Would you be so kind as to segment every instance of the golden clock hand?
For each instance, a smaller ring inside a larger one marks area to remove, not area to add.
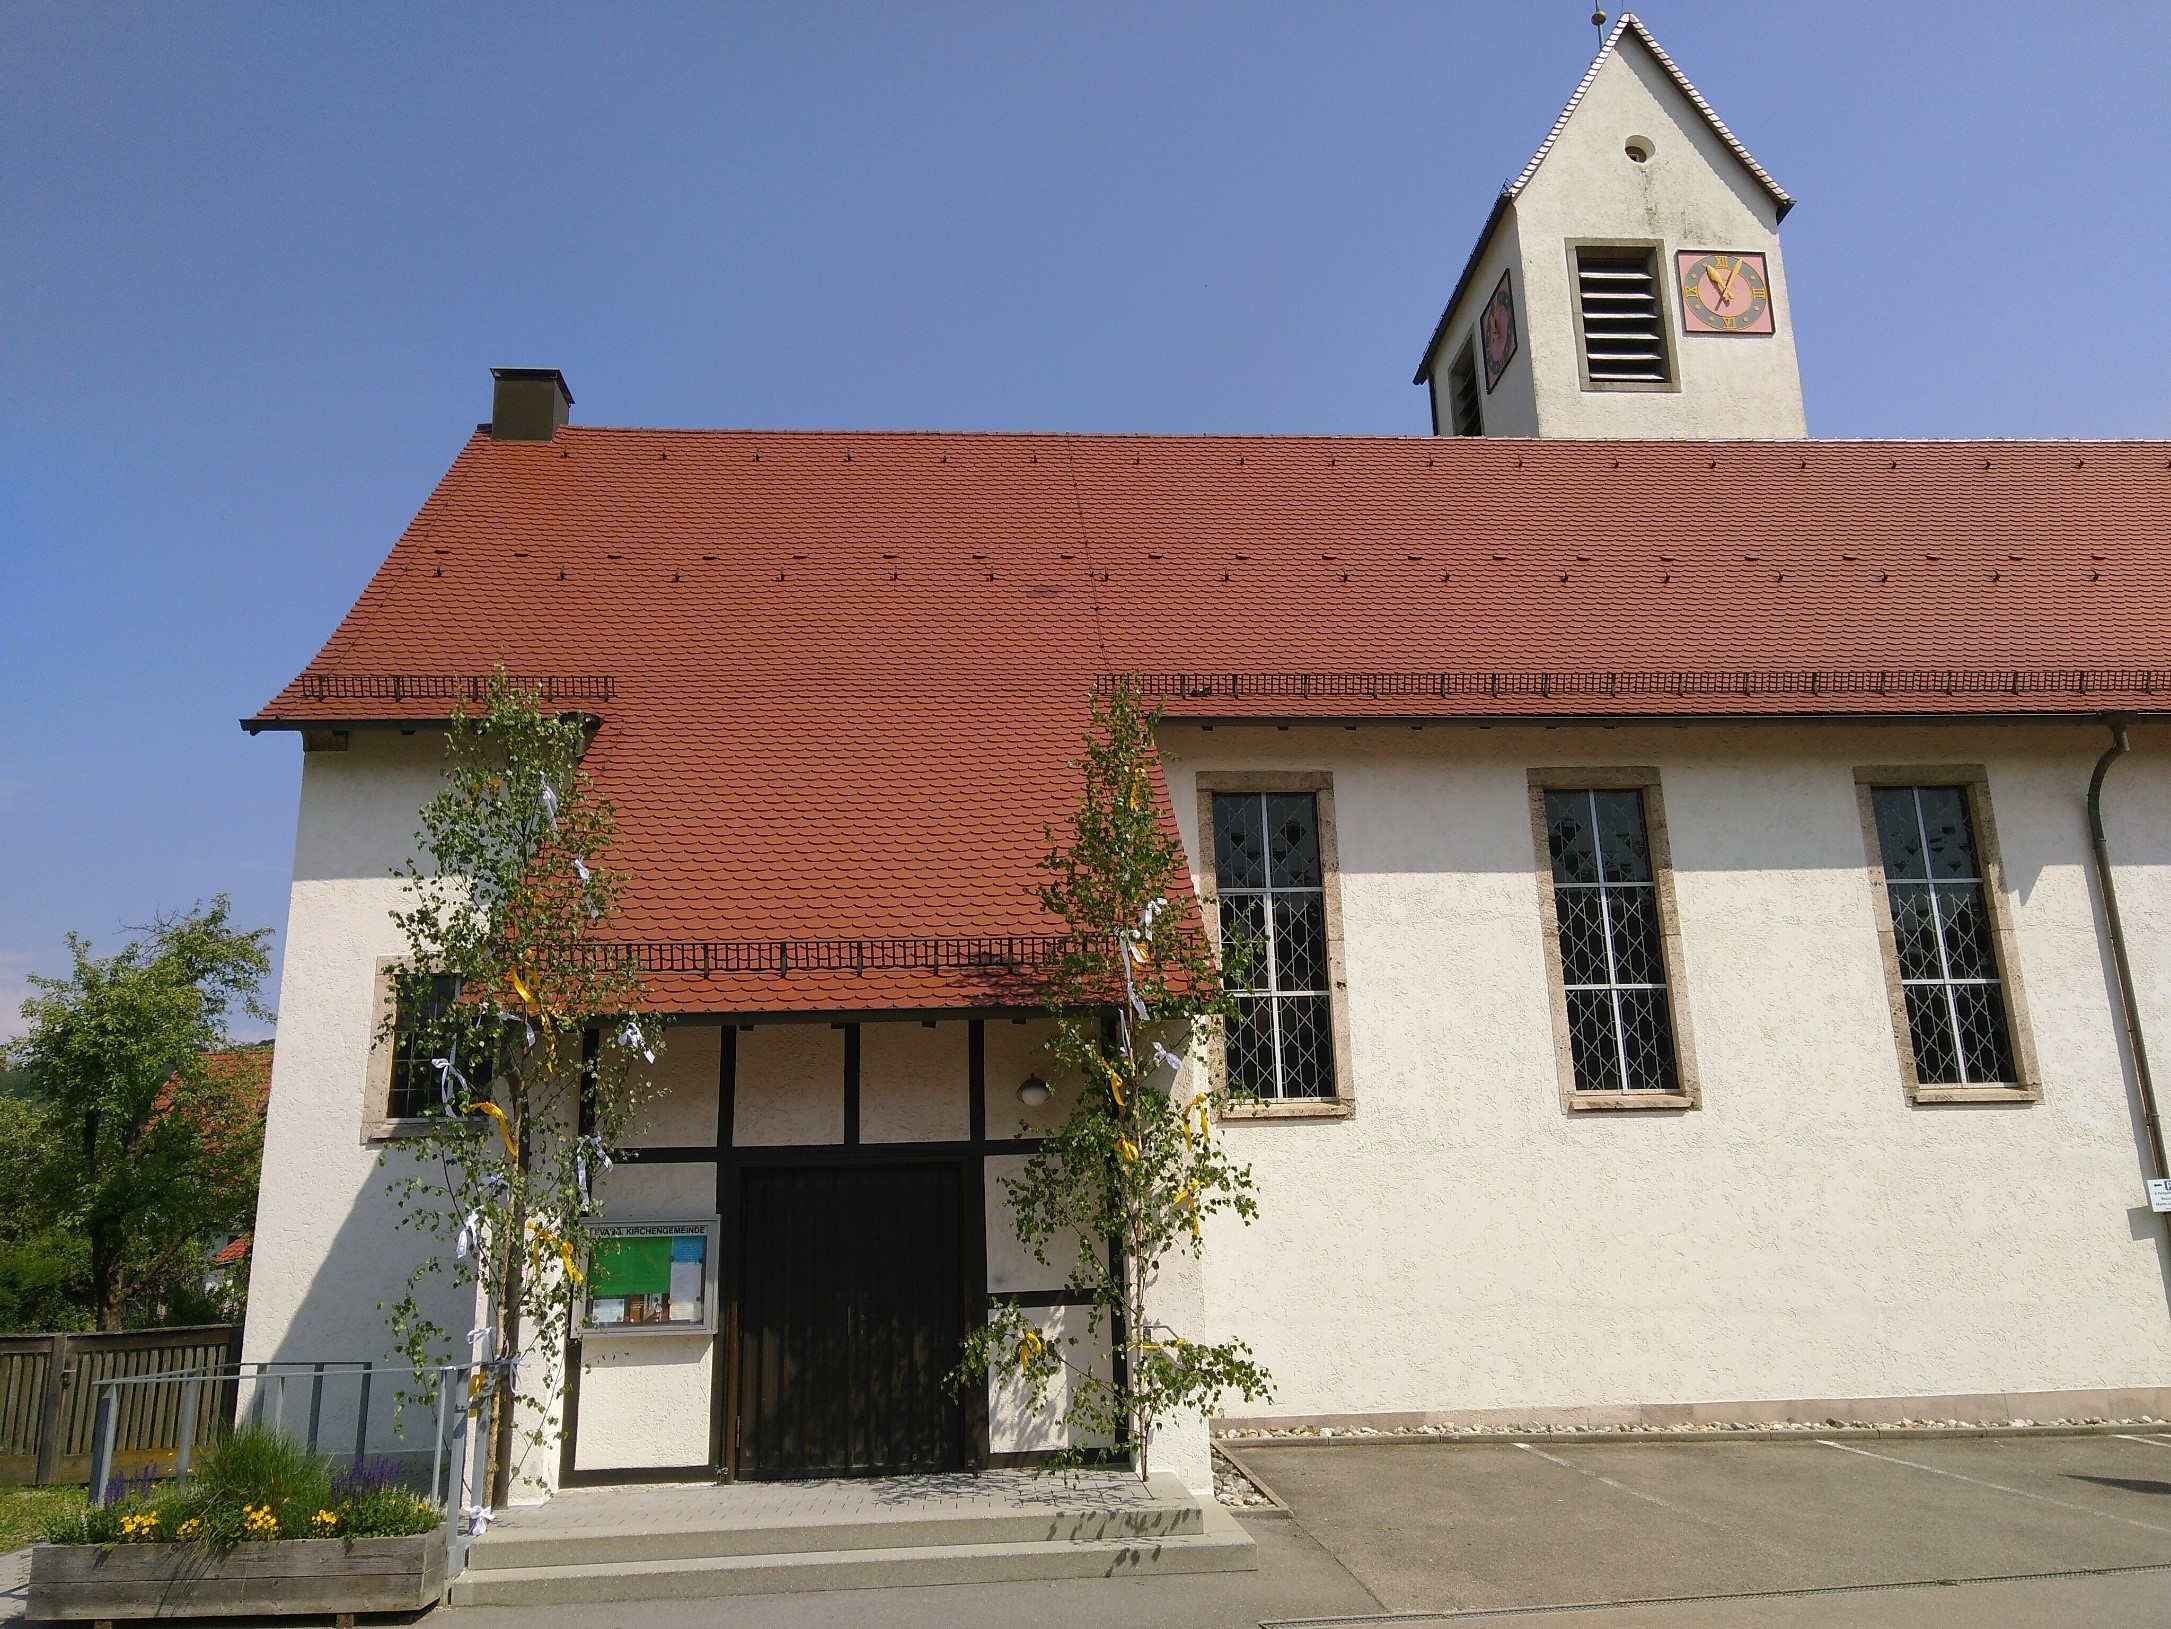
[[[1731,289],[1739,271],[1739,261],[1729,271],[1723,284],[1719,283],[1715,271],[1711,279],[1719,292],[1719,303],[1722,308],[1731,302]]]

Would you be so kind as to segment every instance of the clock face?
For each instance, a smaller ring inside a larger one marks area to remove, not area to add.
[[[1677,276],[1681,294],[1684,330],[1689,334],[1771,335],[1775,328],[1764,254],[1689,250],[1676,253]]]
[[[1504,272],[1480,319],[1485,370],[1485,380],[1488,393],[1495,387],[1517,350],[1517,335],[1510,277],[1510,273]]]

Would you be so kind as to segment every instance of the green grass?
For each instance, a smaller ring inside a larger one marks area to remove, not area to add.
[[[85,1489],[73,1486],[52,1487],[0,1486],[0,1554],[37,1542],[43,1521],[51,1513],[80,1509],[85,1503]]]

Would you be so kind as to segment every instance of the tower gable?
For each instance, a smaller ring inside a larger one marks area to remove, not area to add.
[[[1791,438],[1806,433],[1777,228],[1793,204],[1632,15],[1623,15],[1536,153],[1497,202],[1416,375],[1432,391],[1435,432],[1586,438]],[[1474,414],[1469,380],[1479,380]]]

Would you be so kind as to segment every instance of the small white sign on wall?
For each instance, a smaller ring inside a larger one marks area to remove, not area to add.
[[[2171,1213],[2171,1178],[2147,1179],[2147,1188],[2151,1211],[2158,1213]]]

